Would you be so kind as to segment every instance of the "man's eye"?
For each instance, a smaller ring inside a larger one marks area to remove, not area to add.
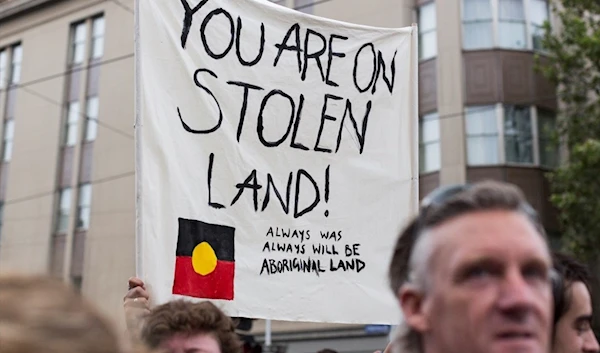
[[[457,281],[460,282],[465,282],[486,283],[490,280],[495,278],[499,278],[504,270],[502,264],[499,264],[492,261],[479,261],[481,262],[472,263],[464,267],[458,272]]]
[[[585,320],[586,321],[581,321],[577,323],[576,328],[579,334],[580,333],[584,333],[590,330],[591,329],[591,325],[589,321]]]
[[[526,278],[536,279],[547,280],[549,279],[549,273],[545,268],[541,268],[536,266],[532,266],[532,267],[525,268],[523,271],[523,276]]]
[[[470,269],[466,272],[465,277],[467,279],[478,279],[487,277],[491,275],[491,270],[490,272],[487,268],[481,267],[475,267]]]

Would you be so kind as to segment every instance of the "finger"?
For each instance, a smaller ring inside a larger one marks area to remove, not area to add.
[[[144,288],[140,287],[136,287],[128,291],[124,298],[124,300],[130,298],[142,298],[149,299],[149,295],[147,291]]]
[[[141,308],[149,310],[149,303],[147,299],[142,297],[139,297],[135,298],[129,298],[125,300],[124,305],[127,308]]]
[[[137,287],[141,287],[145,289],[145,287],[144,282],[140,279],[136,277],[130,277],[128,281],[129,289],[131,289]]]
[[[141,287],[136,287],[128,291],[125,297],[128,298],[144,298],[149,299],[149,295],[147,291]]]

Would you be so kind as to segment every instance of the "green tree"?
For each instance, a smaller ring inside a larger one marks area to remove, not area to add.
[[[552,192],[552,202],[559,210],[562,230],[561,241],[564,248],[595,267],[599,265],[600,251],[600,9],[600,0],[555,0],[552,5],[554,14],[558,20],[552,28],[547,22],[542,43],[547,55],[537,62],[544,75],[558,86],[557,95],[560,105],[557,138],[564,143],[568,156],[565,162],[556,170],[549,174]]]
[[[538,62],[544,75],[557,85],[557,95],[560,105],[557,140],[564,144],[568,156],[566,162],[549,175],[552,193],[551,200],[558,210],[562,230],[561,237],[562,247],[589,264],[596,277],[600,270],[600,19],[600,0],[554,0],[553,11],[558,21],[554,29],[547,22],[542,43],[548,55]],[[595,299],[600,294],[600,283],[598,277],[592,285]],[[595,314],[594,332],[600,335],[600,322]],[[596,299],[594,305],[594,313],[600,313],[600,300]]]

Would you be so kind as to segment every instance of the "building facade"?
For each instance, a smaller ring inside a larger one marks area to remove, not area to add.
[[[3,157],[0,172],[0,199],[2,222],[0,233],[0,269],[4,272],[51,273],[78,287],[104,310],[116,318],[122,309],[122,297],[126,289],[126,279],[134,273],[134,193],[133,82],[134,76],[133,53],[133,14],[112,2],[93,0],[60,1],[24,0],[3,0],[0,5],[0,77],[4,78],[0,87],[0,113],[2,117]]]
[[[555,87],[535,70],[537,55],[543,64],[544,52],[541,43],[543,22],[552,20],[548,0],[459,0],[445,1],[417,0],[416,4],[420,33],[419,96],[420,128],[420,195],[425,195],[439,185],[479,181],[486,179],[502,180],[518,185],[539,213],[551,235],[557,228],[555,212],[549,202],[549,187],[544,174],[558,164],[558,151],[551,139],[556,127],[556,115],[557,103]]]
[[[0,272],[52,273],[79,288],[123,328],[122,303],[128,277],[135,275],[134,115],[133,0],[0,0],[0,133],[2,137],[0,172]],[[550,17],[546,0],[271,0],[276,3],[319,16],[372,26],[403,27],[418,22],[420,30],[419,99],[420,126],[421,196],[440,185],[475,181],[490,178],[513,182],[522,188],[551,231],[556,228],[544,172],[557,164],[556,152],[550,145],[550,133],[555,123],[555,89],[534,70],[534,55],[544,52],[540,45],[540,25]],[[386,347],[388,327],[368,326],[273,322],[273,343],[281,350],[293,353],[310,353],[327,347],[346,353],[372,352]],[[259,342],[263,340],[264,321],[256,320],[251,331]]]

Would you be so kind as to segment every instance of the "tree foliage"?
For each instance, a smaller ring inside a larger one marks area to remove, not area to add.
[[[554,27],[546,23],[543,45],[547,54],[540,68],[545,76],[558,86],[559,114],[558,135],[563,143],[568,155],[565,162],[555,171],[549,174],[552,191],[552,202],[559,210],[562,229],[562,244],[579,258],[588,262],[597,259],[600,252],[600,12],[600,0],[555,0],[552,5],[555,16]]]

